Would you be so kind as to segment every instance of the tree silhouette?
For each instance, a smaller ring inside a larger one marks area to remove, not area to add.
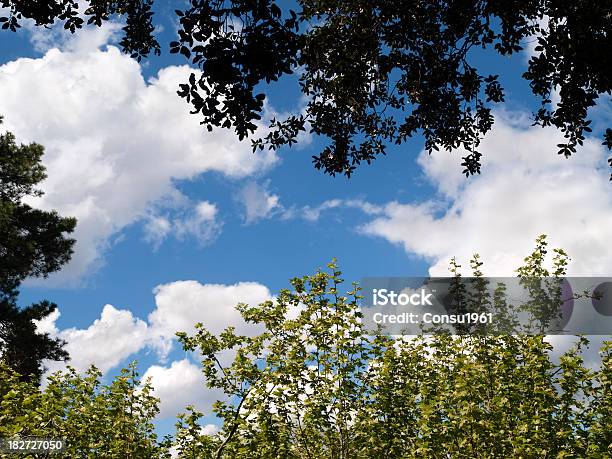
[[[63,27],[73,33],[78,29],[82,28],[85,22],[84,15],[88,24],[100,26],[114,15],[125,16],[126,20],[123,29],[123,36],[119,44],[124,51],[139,61],[153,52],[159,55],[160,47],[153,35],[152,13],[151,8],[154,0],[89,0],[87,8],[80,12],[78,2],[74,0],[33,1],[23,0],[0,0],[0,6],[9,10],[8,16],[0,17],[0,22],[2,29],[14,31],[20,28],[22,20],[32,20],[36,26],[48,27],[59,21],[63,23]]]
[[[44,211],[33,208],[23,202],[23,198],[43,195],[36,187],[46,176],[41,160],[44,149],[39,144],[17,145],[13,133],[0,134],[0,358],[24,378],[38,381],[43,372],[42,359],[66,360],[69,355],[62,348],[63,342],[46,334],[37,332],[35,321],[44,319],[58,307],[47,300],[22,309],[17,306],[18,286],[27,277],[44,277],[57,270],[70,259],[74,240],[64,236],[75,229],[76,219],[60,217],[55,211]]]
[[[462,163],[466,175],[480,173],[480,139],[493,127],[492,105],[504,102],[504,92],[499,76],[480,69],[473,51],[479,48],[507,56],[522,50],[526,40],[538,41],[524,76],[541,105],[534,115],[534,124],[555,126],[565,134],[565,142],[558,145],[559,153],[569,157],[591,131],[588,109],[597,103],[599,96],[612,90],[610,74],[612,50],[612,6],[609,2],[587,1],[432,1],[428,2],[308,0],[298,1],[298,12],[284,11],[272,1],[191,1],[191,8],[181,14],[179,40],[171,45],[172,51],[184,54],[202,71],[181,88],[180,95],[190,101],[206,126],[233,127],[241,138],[254,131],[254,121],[260,118],[268,84],[300,68],[299,85],[308,102],[303,113],[272,121],[270,134],[253,142],[254,150],[294,144],[300,131],[307,129],[329,141],[314,159],[314,166],[330,174],[351,175],[358,165],[385,153],[388,144],[401,144],[419,132],[425,139],[425,150],[465,148],[468,152]],[[551,102],[554,89],[561,100],[555,107]],[[606,144],[611,147],[612,130],[606,131]]]
[[[601,102],[601,95],[611,95],[612,9],[611,1],[497,0],[402,2],[387,0],[374,1],[298,0],[293,9],[284,9],[272,0],[191,0],[188,9],[175,11],[180,21],[177,40],[170,44],[170,52],[181,54],[200,70],[181,86],[178,94],[187,100],[209,130],[218,127],[234,129],[241,140],[254,133],[271,83],[300,69],[299,86],[308,103],[302,113],[278,120],[272,118],[268,135],[252,140],[253,149],[275,149],[295,143],[300,132],[307,129],[327,140],[320,153],[313,157],[314,167],[332,175],[351,175],[360,164],[385,154],[388,144],[402,144],[414,135],[423,134],[427,151],[463,148],[469,153],[462,158],[465,175],[480,173],[482,153],[477,149],[482,138],[493,126],[492,106],[504,102],[504,91],[498,75],[485,72],[473,54],[478,49],[508,56],[522,50],[528,41],[537,42],[524,76],[541,107],[534,112],[534,125],[557,127],[566,137],[557,147],[560,155],[571,156],[583,142],[586,134],[592,131],[588,110]],[[125,21],[120,47],[138,60],[161,49],[153,34],[153,0],[91,0],[80,17],[76,0],[37,2],[0,0],[11,14],[1,19],[3,28],[15,31],[25,17],[44,27],[59,21],[73,33],[85,23],[100,25],[113,16],[122,16]],[[612,128],[604,132],[604,145],[612,149]],[[559,95],[559,104],[552,104],[553,90]]]

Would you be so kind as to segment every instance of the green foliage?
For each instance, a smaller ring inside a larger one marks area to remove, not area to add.
[[[427,337],[398,337],[365,333],[361,320],[359,287],[355,284],[343,294],[341,273],[334,260],[325,271],[291,280],[291,289],[282,290],[276,299],[255,306],[237,305],[243,319],[264,329],[260,334],[240,335],[231,327],[215,336],[198,323],[195,335],[177,334],[185,349],[199,353],[207,386],[226,394],[213,408],[220,421],[220,433],[210,435],[200,425],[204,414],[191,407],[178,418],[176,435],[158,441],[151,422],[159,410],[148,383],[140,384],[133,364],[107,385],[100,383],[100,372],[93,368],[81,376],[73,369],[53,375],[42,390],[0,363],[0,437],[58,437],[67,439],[65,457],[116,458],[167,458],[173,454],[182,458],[421,458],[425,457],[474,458],[540,457],[603,458],[612,456],[612,342],[604,343],[598,368],[587,368],[582,357],[589,340],[579,336],[574,347],[553,361],[550,345],[541,336],[441,334]],[[527,280],[536,275],[563,277],[568,256],[558,250],[548,266],[546,238],[540,237],[533,252],[517,272]],[[476,254],[470,263],[476,287],[458,292],[473,302],[482,302],[482,262]],[[503,287],[494,293],[492,301],[504,304]],[[458,277],[460,265],[453,259],[450,271]]]
[[[178,415],[178,421],[176,424],[176,435],[171,439],[169,438],[165,440],[165,446],[174,450],[180,453],[179,457],[193,459],[200,458],[213,457],[215,452],[218,447],[218,440],[213,437],[202,432],[202,427],[199,422],[204,413],[199,412],[192,406],[187,406],[187,412]]]
[[[197,351],[202,357],[203,371],[208,387],[222,390],[228,398],[218,401],[213,409],[222,422],[220,434],[205,436],[197,428],[197,413],[191,410],[178,425],[178,451],[184,457],[271,458],[316,458],[526,457],[608,457],[612,452],[612,437],[605,426],[610,424],[612,343],[604,344],[600,369],[587,369],[580,355],[589,343],[584,337],[556,363],[551,359],[551,346],[540,336],[491,335],[410,337],[370,336],[362,328],[358,286],[341,293],[342,279],[335,261],[324,271],[291,280],[292,290],[282,290],[276,300],[252,306],[242,304],[237,307],[247,322],[263,325],[264,333],[251,336],[239,335],[230,327],[216,337],[198,324],[196,335],[177,334],[187,351]],[[545,237],[540,237],[534,251],[518,271],[526,279],[548,275]],[[568,256],[556,250],[551,272],[558,277],[564,275]],[[477,255],[470,263],[477,280],[482,263]],[[494,301],[503,302],[503,288],[494,294]],[[455,260],[450,267],[456,275],[460,266]],[[477,302],[479,289],[475,287],[472,300]]]
[[[148,384],[140,385],[134,365],[126,369],[107,386],[100,383],[101,374],[94,366],[82,377],[73,369],[51,376],[46,387],[42,391],[33,383],[20,381],[19,376],[4,365],[0,364],[0,437],[35,437],[64,438],[67,446],[61,457],[80,458],[156,458],[166,457],[166,450],[158,445],[152,421],[158,410],[158,400],[151,395],[151,388]],[[38,457],[32,455],[24,457]]]
[[[9,132],[0,135],[0,358],[25,379],[31,378],[37,382],[43,371],[41,363],[43,359],[66,360],[67,354],[62,348],[63,342],[36,331],[35,320],[40,320],[54,311],[57,306],[47,301],[43,301],[25,308],[17,307],[18,286],[27,276],[44,277],[57,270],[70,259],[75,240],[65,237],[75,229],[76,219],[60,217],[56,212],[35,209],[23,202],[24,198],[41,196],[42,192],[36,187],[46,176],[41,160],[45,148],[37,144],[18,145],[13,134]]]

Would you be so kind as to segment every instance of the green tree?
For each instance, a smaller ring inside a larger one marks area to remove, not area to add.
[[[33,383],[21,381],[19,375],[0,363],[0,438],[35,437],[66,439],[66,447],[61,457],[74,458],[132,458],[137,459],[166,457],[166,450],[159,446],[152,421],[158,411],[158,400],[152,396],[150,384],[139,382],[134,364],[125,369],[107,386],[100,382],[101,374],[94,366],[81,376],[73,369],[50,376],[46,387],[42,390]],[[25,457],[48,457],[31,455]]]
[[[41,196],[42,192],[36,187],[46,176],[41,160],[44,150],[39,144],[18,145],[13,134],[9,132],[0,135],[0,358],[24,378],[38,381],[43,371],[42,359],[64,360],[68,357],[62,346],[62,341],[37,332],[35,321],[43,319],[55,310],[57,306],[49,301],[43,301],[25,308],[18,308],[17,301],[19,284],[27,277],[44,277],[57,270],[70,259],[75,240],[65,237],[75,229],[76,219],[60,217],[55,211],[44,211],[33,208],[23,201],[29,197]]]
[[[181,86],[178,94],[187,100],[210,131],[214,127],[233,128],[241,140],[254,132],[271,83],[300,69],[299,86],[307,101],[304,113],[270,121],[271,133],[252,142],[254,150],[294,144],[300,132],[307,129],[325,140],[325,145],[314,159],[314,166],[327,173],[351,175],[362,162],[369,163],[386,152],[388,144],[402,144],[417,133],[424,136],[426,150],[465,148],[468,152],[462,163],[466,175],[479,173],[482,153],[477,149],[482,138],[493,126],[492,106],[505,101],[500,76],[485,69],[481,58],[483,51],[507,56],[521,51],[527,41],[538,41],[523,77],[541,106],[534,112],[534,124],[559,128],[566,140],[558,145],[559,153],[567,157],[574,153],[592,129],[588,111],[611,94],[612,40],[612,3],[608,0],[579,0],[571,2],[522,0],[508,1],[493,0],[406,2],[391,0],[374,1],[300,0],[291,3],[292,9],[271,0],[191,0],[188,9],[175,11],[180,21],[177,40],[170,44],[170,51],[182,55],[201,70]],[[23,18],[33,19],[37,25],[47,26],[59,20],[72,33],[86,22],[97,25],[117,15],[126,21],[120,46],[139,60],[151,52],[160,53],[160,47],[153,35],[153,0],[91,0],[80,16],[76,0],[41,2],[0,0],[10,15],[0,19],[5,29],[16,31]],[[612,149],[612,128],[604,132],[604,144]],[[556,90],[561,102],[552,105],[552,91]]]
[[[219,434],[207,435],[200,425],[203,414],[191,407],[178,418],[176,436],[158,441],[152,422],[159,409],[148,382],[140,383],[133,364],[106,386],[100,382],[100,372],[93,367],[83,376],[72,369],[52,375],[43,390],[0,363],[0,437],[14,438],[28,436],[66,438],[65,458],[167,458],[172,452],[182,458],[407,458],[440,457],[457,458],[558,457],[603,458],[612,456],[612,342],[603,343],[599,368],[587,368],[581,356],[589,341],[579,336],[574,347],[553,361],[550,346],[541,336],[440,334],[428,337],[397,337],[371,334],[362,327],[358,285],[343,294],[341,274],[334,261],[326,271],[291,280],[292,290],[282,290],[276,299],[256,306],[237,305],[245,320],[265,326],[262,334],[239,336],[232,327],[215,336],[198,324],[195,335],[178,334],[186,350],[199,352],[207,385],[222,390],[227,397],[215,403],[214,410],[222,423]],[[539,237],[535,251],[526,259],[518,274],[532,277],[536,271],[543,275],[564,276],[567,257],[558,250],[549,270],[546,266],[547,242]],[[481,279],[481,261],[475,256],[470,264],[476,280]],[[480,304],[479,287],[463,293]],[[503,291],[495,289],[494,300],[503,303]]]
[[[185,349],[200,354],[207,387],[221,389],[228,397],[215,403],[214,411],[221,421],[221,432],[215,435],[204,435],[198,429],[198,413],[191,409],[178,423],[176,447],[182,457],[273,458],[319,458],[526,457],[609,457],[612,453],[612,434],[604,426],[610,424],[612,342],[604,345],[599,369],[588,369],[581,358],[588,341],[583,337],[555,363],[551,356],[552,347],[539,335],[440,335],[402,338],[371,334],[362,326],[359,289],[355,284],[346,294],[341,291],[343,280],[335,263],[329,264],[329,270],[291,280],[291,290],[282,290],[276,299],[256,306],[237,305],[245,321],[262,325],[265,332],[252,336],[238,335],[232,327],[215,336],[199,324],[194,336],[178,333]],[[520,276],[549,275],[563,277],[568,258],[560,250],[552,261],[552,271],[546,268],[546,240],[540,237],[535,250],[519,270]],[[471,264],[476,279],[482,278],[481,263],[476,255]],[[503,304],[503,289],[495,289],[494,301]],[[472,295],[473,301],[481,301],[481,297]]]
[[[43,360],[66,361],[69,357],[68,353],[63,349],[65,343],[62,339],[52,338],[46,333],[38,332],[36,323],[56,310],[57,305],[46,301],[42,301],[24,308],[19,308],[13,300],[0,300],[0,359],[20,374],[22,379],[38,383],[44,370]]]

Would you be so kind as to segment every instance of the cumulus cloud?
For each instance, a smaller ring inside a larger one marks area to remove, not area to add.
[[[172,347],[176,332],[180,331],[195,333],[195,323],[200,323],[214,334],[218,334],[228,326],[234,326],[238,333],[254,333],[261,330],[257,327],[246,323],[235,308],[238,303],[256,305],[273,298],[267,287],[255,282],[242,282],[231,285],[215,284],[202,284],[196,281],[178,281],[172,283],[159,285],[153,290],[156,305],[146,321],[136,317],[129,311],[108,304],[104,306],[99,318],[86,328],[78,328],[58,329],[56,323],[61,313],[57,310],[37,323],[37,330],[42,333],[48,333],[53,337],[61,338],[67,342],[65,348],[71,356],[69,364],[81,372],[94,363],[103,373],[124,363],[127,358],[146,348],[152,348],[158,351],[164,359]],[[53,371],[64,368],[66,364],[49,361],[48,367]]]
[[[175,94],[178,84],[185,81],[192,70],[185,66],[166,67],[148,81],[144,81],[139,64],[112,46],[100,49],[113,33],[114,28],[110,27],[78,35],[79,41],[72,41],[61,50],[53,48],[39,59],[21,58],[0,66],[0,113],[6,117],[3,128],[14,132],[22,142],[39,142],[47,148],[43,160],[49,176],[42,186],[46,194],[42,198],[32,200],[32,204],[45,209],[57,209],[61,214],[78,217],[76,252],[72,261],[59,275],[62,280],[78,279],[101,263],[104,250],[124,227],[149,216],[154,203],[175,192],[175,181],[192,179],[206,172],[218,172],[229,177],[245,177],[270,167],[277,159],[274,153],[268,151],[253,155],[247,143],[238,141],[232,132],[224,130],[205,133],[196,116],[189,115],[189,107]],[[176,226],[177,234],[202,240],[212,235],[207,229],[212,208],[202,203],[196,205],[193,217]],[[164,224],[158,220],[157,234],[163,234]]]
[[[220,392],[206,388],[200,367],[192,363],[187,359],[173,361],[170,366],[164,366],[154,365],[148,368],[142,377],[142,381],[149,380],[153,390],[153,395],[160,399],[160,412],[158,416],[160,419],[174,417],[180,412],[183,412],[188,405],[192,405],[198,410],[203,412],[210,411],[212,404],[224,395]],[[216,431],[212,428],[217,426],[207,426],[207,432],[215,433]]]
[[[238,197],[239,201],[243,204],[245,213],[245,223],[250,224],[262,219],[271,217],[275,212],[282,209],[278,195],[272,193],[268,191],[269,181],[265,182],[264,184],[260,185],[253,181],[249,181],[241,190]]]
[[[48,334],[52,336],[56,336],[58,334],[58,330],[56,324],[57,319],[61,316],[59,309],[55,309],[55,310],[45,317],[44,316],[41,320],[35,321],[36,327],[37,332],[43,334]]]
[[[422,256],[431,262],[430,275],[448,275],[448,262],[453,255],[466,262],[474,251],[478,251],[485,262],[485,273],[489,275],[512,275],[532,248],[536,237],[546,233],[552,246],[564,248],[573,258],[568,274],[588,276],[607,275],[612,268],[612,253],[607,249],[612,228],[612,194],[605,165],[606,153],[598,141],[588,139],[576,155],[567,160],[557,155],[556,146],[561,140],[555,130],[529,127],[525,116],[498,114],[495,128],[485,138],[480,149],[484,153],[482,175],[464,179],[458,159],[466,152],[437,152],[431,156],[422,151],[418,162],[438,192],[438,199],[414,203],[390,202],[384,208],[384,214],[360,228],[366,234],[381,237],[402,247],[406,252]]]
[[[130,311],[117,309],[113,306],[108,304],[103,307],[100,317],[85,329],[70,328],[58,330],[56,322],[60,315],[58,309],[39,322],[37,328],[39,332],[46,333],[66,341],[65,349],[69,354],[71,358],[68,364],[81,372],[94,365],[104,373],[124,362],[126,358],[142,349],[149,339],[149,332],[147,324],[134,316]],[[65,369],[66,364],[62,362],[46,362],[49,372]]]
[[[59,329],[56,322],[61,313],[57,310],[37,323],[37,330],[66,341],[65,349],[69,352],[71,359],[68,363],[46,361],[47,374],[65,369],[67,363],[82,373],[93,364],[104,373],[124,365],[142,351],[153,348],[164,361],[172,348],[176,331],[195,332],[195,323],[201,323],[212,333],[218,334],[228,326],[234,326],[238,333],[252,334],[262,330],[258,327],[245,323],[234,307],[239,303],[257,304],[273,298],[267,287],[254,282],[243,282],[232,285],[212,284],[202,284],[196,281],[181,281],[157,286],[154,290],[156,307],[146,321],[136,317],[130,311],[105,304],[99,318],[86,328]],[[158,364],[150,366],[144,373],[142,380],[150,379],[155,394],[160,400],[160,418],[174,416],[188,405],[194,405],[198,410],[210,413],[213,401],[224,398],[221,392],[206,388],[199,366],[186,358],[172,362],[168,365]],[[233,353],[225,353],[220,356],[221,362],[230,362]]]
[[[248,333],[256,330],[253,326],[245,323],[234,307],[240,302],[255,305],[273,298],[268,288],[258,283],[250,282],[242,282],[232,285],[210,284],[202,284],[196,281],[179,281],[158,286],[154,289],[156,308],[148,317],[152,335],[156,337],[156,343],[162,354],[166,354],[171,348],[175,333],[180,330],[189,333],[195,332],[195,323],[201,323],[211,332],[217,334],[230,325],[236,327],[238,333]]]
[[[218,334],[229,325],[234,326],[237,332],[248,334],[261,331],[258,327],[245,323],[234,307],[240,302],[255,305],[272,298],[269,290],[263,285],[252,282],[243,282],[232,285],[202,284],[196,281],[181,281],[157,286],[154,290],[156,306],[146,322],[134,316],[130,311],[105,304],[99,318],[86,328],[59,329],[56,322],[61,313],[57,310],[37,323],[37,330],[67,341],[65,348],[71,356],[69,363],[46,361],[47,374],[65,369],[67,363],[82,373],[93,364],[104,373],[126,364],[129,359],[134,359],[138,352],[148,349],[155,349],[163,361],[173,346],[176,331],[195,332],[195,323],[201,323],[212,333]],[[210,413],[213,401],[224,398],[221,392],[206,388],[199,366],[185,358],[166,365],[157,364],[150,366],[144,373],[142,380],[150,379],[155,395],[161,400],[159,418],[174,416],[188,405],[194,405],[198,410]],[[233,356],[230,352],[219,356],[223,362],[229,362]]]

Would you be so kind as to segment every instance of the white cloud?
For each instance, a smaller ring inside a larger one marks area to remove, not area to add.
[[[268,218],[272,216],[274,212],[282,209],[279,200],[279,196],[268,192],[269,181],[260,186],[256,182],[250,181],[242,188],[239,194],[239,199],[245,207],[245,223],[250,224],[262,219]]]
[[[157,351],[163,361],[172,347],[177,331],[195,332],[195,323],[201,323],[214,334],[218,334],[228,326],[235,326],[237,333],[251,334],[261,331],[260,327],[253,326],[244,322],[234,307],[241,302],[255,305],[273,298],[264,285],[252,282],[243,282],[232,285],[204,284],[194,281],[180,281],[159,286],[154,289],[156,307],[146,322],[136,317],[128,310],[118,309],[111,305],[105,305],[99,318],[86,328],[58,329],[56,322],[61,313],[57,310],[38,323],[38,331],[67,341],[65,347],[71,358],[68,363],[45,361],[48,374],[65,369],[68,364],[82,373],[93,364],[105,374],[110,370],[127,364],[128,359],[135,359],[138,352],[152,348]],[[171,362],[169,366],[153,365],[146,370],[143,381],[150,377],[155,395],[161,399],[161,417],[173,416],[191,403],[198,409],[210,413],[212,403],[224,396],[221,392],[207,389],[199,367],[186,359]],[[219,356],[222,362],[229,363],[234,353],[226,352]]]
[[[214,424],[207,424],[202,427],[202,433],[206,435],[214,435],[218,433],[220,429],[218,428],[220,427]]]
[[[50,27],[46,27],[36,26],[33,20],[22,21],[22,25],[26,31],[30,34],[30,41],[35,51],[41,53],[45,53],[54,48],[59,48],[77,52],[81,51],[88,52],[96,49],[111,43],[116,43],[120,37],[122,25],[120,23],[111,21],[104,22],[100,27],[94,26],[86,26],[79,30],[75,35],[64,29],[62,25],[58,23]]]
[[[145,322],[133,316],[130,311],[117,309],[111,305],[106,304],[103,309],[100,318],[95,320],[88,328],[84,329],[71,328],[58,330],[55,324],[60,315],[59,311],[56,311],[38,323],[38,331],[48,333],[52,336],[65,340],[67,344],[64,348],[69,354],[71,358],[67,364],[81,372],[94,365],[104,373],[124,362],[126,358],[142,349],[149,339],[148,327]],[[50,372],[64,369],[66,364],[59,362],[47,362],[46,365]]]
[[[160,399],[160,412],[158,416],[160,419],[174,417],[180,412],[184,411],[186,406],[192,405],[198,410],[210,413],[211,407],[215,400],[222,398],[222,393],[207,388],[200,367],[191,363],[187,358],[172,362],[170,366],[164,366],[154,365],[148,368],[142,377],[142,381],[149,379],[153,390],[153,395]]]
[[[448,262],[453,255],[466,262],[475,250],[482,256],[486,275],[511,275],[531,250],[538,235],[546,233],[552,246],[564,248],[573,259],[568,274],[585,276],[608,275],[612,267],[612,253],[607,249],[612,228],[612,192],[609,181],[609,172],[605,167],[606,153],[597,140],[590,140],[568,161],[557,155],[556,144],[560,143],[559,134],[551,129],[531,128],[526,125],[524,116],[500,115],[492,132],[485,137],[480,149],[484,153],[482,175],[466,178],[461,176],[460,158],[465,153],[457,150],[451,154],[437,152],[430,156],[423,152],[417,160],[438,191],[441,199],[413,204],[391,202],[385,206],[383,215],[361,227],[364,233],[384,238],[403,247],[405,251],[422,256],[431,261],[430,275],[448,275]]]
[[[248,333],[257,330],[253,326],[245,323],[235,308],[239,302],[255,305],[272,298],[268,289],[263,285],[252,282],[242,282],[232,285],[210,284],[202,284],[196,281],[180,281],[157,286],[154,291],[156,308],[148,317],[152,336],[156,336],[156,342],[163,355],[171,349],[175,333],[179,331],[194,333],[196,323],[202,323],[210,332],[217,334],[230,325],[235,326],[238,333]]]
[[[322,212],[328,210],[332,209],[336,209],[340,207],[343,201],[340,199],[331,199],[324,202],[317,206],[313,207],[308,206],[304,206],[299,214],[303,218],[309,221],[317,221],[320,217]]]
[[[152,215],[148,217],[144,226],[145,240],[153,245],[156,250],[170,233],[172,228],[172,224],[168,218],[164,216]]]
[[[35,205],[78,218],[76,252],[71,262],[59,276],[63,279],[76,280],[101,263],[103,252],[115,236],[126,226],[147,217],[153,204],[176,191],[174,183],[178,180],[192,179],[206,172],[219,172],[230,177],[245,177],[270,167],[277,159],[274,153],[266,151],[253,155],[248,142],[239,142],[231,131],[223,130],[207,133],[200,127],[198,116],[190,115],[188,105],[176,95],[177,85],[187,79],[191,69],[185,66],[164,68],[148,83],[142,78],[140,65],[111,45],[104,51],[98,49],[113,33],[109,28],[89,34],[78,34],[79,41],[73,41],[62,50],[52,49],[39,59],[19,59],[0,66],[0,111],[5,117],[4,129],[13,131],[21,142],[37,141],[46,147],[44,161],[49,176],[43,185],[45,197],[34,201]],[[194,220],[185,221],[179,233],[205,240],[210,234],[203,225],[208,210],[201,206],[195,209]]]
[[[86,329],[71,328],[59,331],[55,323],[61,314],[57,310],[37,324],[39,332],[66,340],[66,348],[72,359],[66,363],[61,362],[45,361],[48,375],[65,368],[68,364],[81,373],[94,364],[104,373],[126,363],[127,358],[135,354],[147,345],[155,342],[156,337],[150,327],[143,321],[132,316],[131,312],[117,309],[106,304],[99,319]],[[174,361],[168,366],[152,365],[146,370],[140,381],[149,381],[153,389],[153,395],[160,399],[158,419],[173,418],[188,405],[192,405],[197,409],[210,415],[214,401],[225,398],[221,391],[207,388],[200,367],[186,359]],[[215,433],[216,425],[204,426],[211,433]]]
[[[58,330],[56,324],[57,319],[61,316],[59,309],[55,309],[55,310],[45,317],[40,320],[35,320],[34,322],[36,326],[37,333],[48,334],[52,336],[57,336]]]
[[[235,308],[238,303],[246,303],[253,306],[273,298],[270,292],[264,285],[253,282],[241,282],[233,285],[211,284],[202,284],[196,281],[179,281],[161,285],[154,289],[156,308],[149,314],[147,323],[136,317],[128,310],[116,308],[108,304],[103,307],[100,317],[85,329],[71,328],[58,330],[56,322],[60,315],[59,309],[37,323],[38,331],[67,341],[65,348],[72,359],[67,363],[81,372],[94,363],[103,373],[124,363],[127,358],[148,347],[154,347],[163,359],[172,348],[176,332],[181,331],[195,333],[195,323],[202,323],[211,333],[218,334],[228,326],[234,326],[237,332],[246,334],[258,332],[260,328],[245,322]],[[50,372],[65,368],[65,363],[47,362]]]
[[[357,209],[367,215],[376,215],[382,213],[383,207],[368,202],[362,198],[352,199],[329,199],[315,206],[310,205],[285,207],[281,204],[279,196],[269,191],[270,180],[260,185],[253,181],[249,181],[240,191],[237,199],[243,204],[245,211],[245,223],[250,224],[262,219],[270,218],[276,216],[284,220],[291,219],[303,219],[312,222],[318,221],[325,212],[332,210],[338,211],[342,209]]]
[[[176,234],[179,239],[183,239],[190,236],[193,237],[202,244],[206,243],[215,237],[220,228],[220,224],[216,221],[217,211],[217,207],[213,204],[207,201],[201,201],[195,205],[190,214],[181,220],[176,220],[174,223],[176,230]]]
[[[307,206],[302,207],[299,211],[293,211],[291,217],[299,216],[308,221],[317,221],[325,211],[343,208],[349,208],[358,209],[367,215],[373,215],[380,214],[383,210],[380,206],[370,203],[362,199],[331,199],[324,202],[315,207]]]
[[[163,215],[154,210],[146,219],[144,223],[144,239],[153,245],[156,250],[166,238],[172,235],[179,240],[184,240],[188,238],[193,238],[201,245],[205,245],[215,239],[220,232],[222,224],[217,218],[218,210],[216,205],[207,201],[201,201],[195,204],[184,198],[185,203],[178,204],[171,208],[165,209]]]

